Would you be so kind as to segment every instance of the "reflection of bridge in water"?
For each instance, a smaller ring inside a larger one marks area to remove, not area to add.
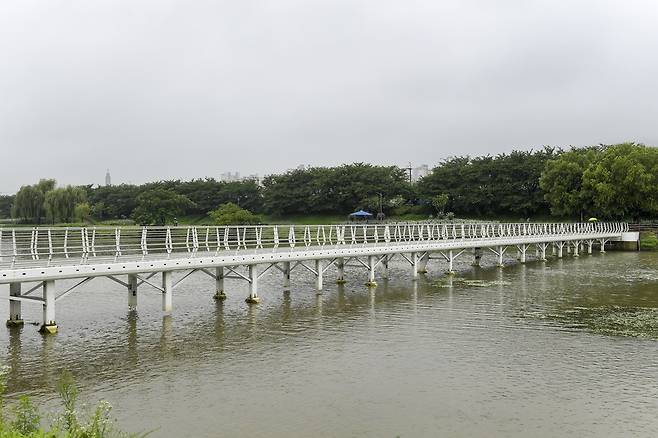
[[[300,225],[211,227],[31,228],[0,229],[0,284],[10,284],[10,316],[8,324],[22,324],[21,303],[36,302],[43,306],[42,332],[56,333],[55,304],[79,287],[97,277],[106,277],[128,289],[128,307],[136,308],[138,287],[145,284],[162,292],[162,310],[167,313],[172,311],[173,290],[192,274],[199,272],[215,279],[215,299],[225,299],[224,282],[226,278],[242,279],[249,284],[248,304],[258,304],[258,279],[273,268],[283,273],[283,290],[290,289],[291,271],[303,268],[314,275],[317,292],[323,290],[323,278],[328,269],[336,268],[336,283],[343,283],[345,265],[363,267],[368,273],[367,287],[376,287],[377,272],[386,279],[390,260],[395,256],[409,264],[413,278],[424,272],[430,259],[440,259],[446,261],[448,274],[452,274],[455,258],[472,253],[474,265],[478,265],[484,248],[498,256],[498,265],[503,266],[503,256],[509,248],[514,248],[521,263],[526,262],[528,251],[534,248],[536,259],[545,260],[550,247],[552,256],[562,257],[565,250],[577,257],[585,244],[589,254],[595,245],[603,252],[608,241],[625,239],[629,227],[623,223],[561,223],[470,224],[402,223],[370,225]],[[80,279],[75,285],[59,293],[55,290],[56,280]],[[37,282],[33,287],[23,291],[22,284]],[[42,291],[41,297],[31,295],[38,290]],[[161,282],[154,281],[157,274]],[[175,280],[174,273],[181,273]]]

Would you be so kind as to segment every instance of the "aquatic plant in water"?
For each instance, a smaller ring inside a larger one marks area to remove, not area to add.
[[[107,438],[142,437],[148,434],[130,434],[119,430],[115,425],[115,421],[110,417],[111,405],[105,401],[99,402],[90,414],[82,415],[78,412],[78,401],[79,391],[70,373],[63,371],[57,384],[57,391],[62,401],[63,411],[56,415],[52,425],[46,430],[41,425],[41,415],[37,406],[33,404],[27,396],[21,396],[15,404],[7,409],[4,398],[8,368],[4,367],[0,372],[0,438]]]

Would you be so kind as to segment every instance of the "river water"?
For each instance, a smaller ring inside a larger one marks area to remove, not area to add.
[[[461,259],[454,278],[442,276],[446,263],[430,260],[429,273],[412,282],[408,264],[391,262],[391,278],[370,292],[364,285],[366,271],[348,267],[346,286],[334,286],[328,269],[323,296],[315,296],[313,278],[301,269],[293,272],[292,293],[282,294],[280,273],[268,272],[260,282],[261,305],[245,305],[246,285],[236,280],[227,280],[227,301],[214,303],[212,278],[192,275],[174,291],[174,315],[162,318],[159,291],[140,286],[138,312],[127,312],[127,291],[107,279],[95,279],[57,304],[58,335],[42,337],[34,325],[0,330],[0,360],[9,366],[9,398],[25,393],[52,409],[56,406],[55,383],[60,369],[72,371],[85,399],[92,403],[102,398],[110,402],[122,428],[133,431],[154,430],[152,437],[186,436],[311,437],[556,437],[658,437],[658,253],[611,252],[575,258],[509,265],[503,269],[494,268],[494,258],[485,257],[482,268],[470,268],[470,256]],[[23,303],[25,320],[38,321],[41,307]],[[7,301],[1,301],[0,314],[7,315]],[[7,296],[7,286],[1,286],[0,295]]]

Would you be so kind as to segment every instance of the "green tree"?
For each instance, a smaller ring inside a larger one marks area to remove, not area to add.
[[[618,219],[627,218],[637,220],[642,217],[655,217],[658,213],[658,149],[632,143],[623,143],[602,148],[595,162],[590,163],[583,173],[583,184],[582,191],[584,195],[591,199],[592,211],[600,217]]]
[[[215,225],[234,225],[257,224],[261,223],[262,221],[261,217],[252,213],[248,210],[244,209],[233,203],[226,203],[221,205],[216,209],[210,212],[209,215]]]
[[[90,214],[96,218],[101,220],[105,218],[106,207],[104,202],[100,201],[95,203],[91,206],[91,209]]]
[[[440,193],[442,194],[440,194],[435,195],[432,199],[432,205],[438,214],[443,214],[446,206],[449,200],[449,198],[447,194]]]
[[[0,195],[0,219],[9,218],[11,217],[11,213],[13,202],[14,204],[15,197],[14,195]]]
[[[281,175],[270,175],[263,180],[263,202],[265,211],[276,216],[307,214],[347,214],[362,206],[375,210],[379,204],[378,195],[382,192],[385,208],[389,200],[401,196],[407,199],[413,196],[413,191],[406,180],[405,171],[395,166],[377,166],[361,163],[355,163],[334,167],[316,167],[296,169]]]
[[[20,188],[16,195],[12,209],[12,216],[24,222],[28,222],[40,224],[43,213],[44,193],[39,190],[36,185],[27,185]]]
[[[542,188],[554,214],[577,216],[593,215],[608,219],[638,219],[642,217],[655,217],[658,213],[658,149],[634,143],[623,144],[574,149],[547,163],[540,182]]]
[[[137,198],[137,206],[133,212],[133,217],[136,222],[143,225],[164,225],[172,222],[174,218],[180,216],[188,209],[194,208],[195,204],[186,197],[166,189],[158,188],[143,192]]]
[[[75,218],[75,209],[76,205],[85,202],[86,196],[85,190],[79,187],[68,186],[64,188],[58,188],[52,189],[45,194],[44,201],[44,208],[48,221],[52,223],[65,222],[72,222]]]
[[[141,192],[148,190],[143,186],[139,186],[124,184],[121,185],[101,186],[91,189],[88,193],[88,202],[95,207],[94,212],[94,216],[100,218],[118,218],[123,219],[131,217],[135,208],[137,207],[137,199]]]
[[[36,188],[44,194],[52,190],[56,187],[56,180],[54,179],[40,179],[40,181],[36,184]]]
[[[562,154],[557,158],[546,163],[545,169],[540,179],[540,186],[545,194],[545,199],[549,203],[552,214],[559,216],[578,216],[579,218],[592,209],[592,197],[583,191],[583,174],[590,164],[595,162],[600,152],[599,147],[589,147],[591,148],[573,149]]]
[[[91,215],[91,206],[86,202],[82,202],[75,205],[74,212],[74,218],[78,221],[86,221],[90,219]]]
[[[12,217],[16,218],[24,222],[29,222],[39,224],[45,212],[44,207],[44,202],[46,194],[54,189],[56,183],[54,179],[41,179],[37,184],[22,186],[15,196],[12,208]]]
[[[554,149],[546,147],[536,151],[514,151],[509,154],[501,154],[496,156],[466,157],[455,157],[444,161],[434,168],[430,174],[419,181],[418,190],[428,209],[433,206],[434,197],[440,194],[448,195],[448,203],[443,207],[462,215],[481,216],[510,215],[521,215],[525,217],[543,212],[549,209],[538,181],[546,163],[560,153]]]

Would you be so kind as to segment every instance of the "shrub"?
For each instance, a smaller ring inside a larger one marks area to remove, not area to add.
[[[254,214],[248,210],[244,209],[233,203],[228,203],[220,205],[217,209],[210,212],[209,215],[215,225],[235,225],[258,224],[262,222],[262,218],[258,215]]]
[[[48,430],[41,427],[41,418],[38,408],[25,396],[20,397],[17,403],[9,409],[10,415],[6,415],[3,398],[6,385],[7,367],[0,372],[0,438],[92,438],[129,437],[146,436],[146,434],[139,435],[125,433],[115,428],[114,422],[110,416],[111,406],[106,401],[100,401],[88,418],[81,418],[77,410],[77,403],[79,392],[70,373],[63,372],[57,384],[57,390],[62,400],[64,411],[56,416],[54,422]]]

